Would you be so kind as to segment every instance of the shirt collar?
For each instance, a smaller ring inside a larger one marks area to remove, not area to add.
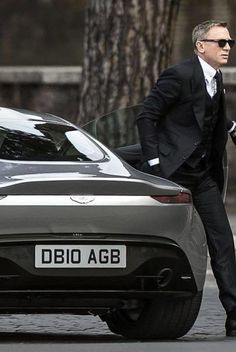
[[[205,79],[210,83],[214,77],[217,71],[218,70],[216,70],[200,57],[198,56],[199,61],[201,65],[204,75]]]

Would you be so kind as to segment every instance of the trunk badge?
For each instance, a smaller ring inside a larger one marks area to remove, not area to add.
[[[75,202],[81,204],[88,204],[94,201],[95,199],[94,197],[90,196],[71,196],[70,199]]]

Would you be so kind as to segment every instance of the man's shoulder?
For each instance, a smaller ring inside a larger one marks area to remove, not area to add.
[[[185,78],[189,76],[190,77],[192,76],[194,69],[194,67],[197,63],[197,57],[192,57],[181,62],[168,67],[167,69],[162,72],[165,73],[163,74],[172,72],[181,77],[185,77]]]

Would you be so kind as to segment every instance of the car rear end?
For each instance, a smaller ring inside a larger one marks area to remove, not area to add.
[[[90,308],[100,310],[109,309],[113,306],[134,304],[134,300],[147,299],[157,295],[169,294],[180,295],[189,295],[201,289],[204,283],[206,250],[204,232],[192,205],[190,193],[166,181],[162,186],[153,187],[150,181],[133,179],[99,179],[95,189],[104,188],[100,193],[109,193],[105,185],[114,188],[114,183],[124,184],[118,187],[115,195],[105,194],[81,195],[55,194],[44,194],[44,187],[49,187],[53,193],[54,180],[47,176],[43,183],[41,178],[38,194],[22,194],[22,188],[27,186],[18,182],[2,188],[9,194],[1,197],[0,204],[1,231],[0,236],[0,294],[4,299],[0,300],[1,311],[11,311],[20,308],[21,311],[72,311],[77,310],[87,313]],[[37,181],[28,180],[27,189],[37,189]],[[64,193],[69,183],[77,184],[75,180],[62,180]],[[86,183],[91,183],[91,178],[79,182],[81,189],[86,189]],[[118,189],[125,189],[125,183],[131,194],[119,194]],[[137,187],[143,195],[132,195],[132,187],[134,194]],[[60,182],[57,178],[57,187]]]

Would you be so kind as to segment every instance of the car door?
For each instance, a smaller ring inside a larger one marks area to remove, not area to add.
[[[120,156],[124,160],[134,167],[138,164],[141,158],[141,149],[137,127],[136,122],[136,118],[140,110],[142,105],[136,105],[114,111],[110,113],[97,118],[89,122],[83,126],[83,128],[101,142],[110,148],[114,152]]]

